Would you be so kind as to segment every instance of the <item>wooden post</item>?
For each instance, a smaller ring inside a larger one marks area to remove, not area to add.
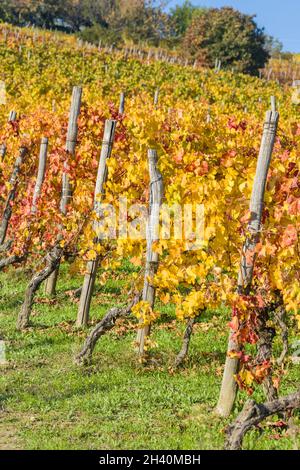
[[[12,173],[9,181],[10,189],[5,203],[4,210],[0,227],[0,245],[4,245],[3,244],[5,240],[9,223],[12,213],[12,202],[14,201],[18,184],[20,169],[25,157],[27,153],[27,148],[21,147],[19,151],[19,155],[16,159]]]
[[[155,90],[154,101],[154,106],[156,107],[158,106],[159,94],[159,89],[157,89]]]
[[[210,110],[209,108],[206,116],[206,122],[208,125],[211,121],[211,117]]]
[[[275,96],[271,96],[271,111],[274,113],[276,113],[276,98]]]
[[[250,209],[251,217],[248,226],[248,233],[250,234],[245,241],[242,251],[238,281],[238,293],[241,295],[248,295],[251,287],[253,272],[255,261],[255,252],[256,246],[259,240],[266,182],[278,125],[279,115],[275,108],[275,98],[271,98],[272,110],[267,112],[264,127],[260,150],[258,158],[256,171],[250,203]],[[237,387],[234,375],[238,372],[239,362],[237,358],[231,358],[227,355],[219,399],[217,406],[216,411],[220,416],[225,417],[229,416],[233,407],[236,395]],[[239,350],[239,346],[234,336],[234,331],[230,330],[227,352]]]
[[[119,114],[119,115],[123,115],[124,114],[125,106],[125,93],[123,92],[120,93],[120,97],[119,112],[118,110]]]
[[[44,179],[46,167],[47,154],[48,148],[48,138],[42,138],[40,147],[39,162],[37,177],[35,186],[34,191],[31,210],[31,213],[35,213],[37,208],[37,202],[40,196],[41,192],[41,190]]]
[[[104,185],[107,179],[107,160],[111,156],[113,145],[117,120],[106,120],[99,163],[94,196],[94,209],[98,217],[101,217],[101,203],[99,200],[99,196],[104,196]],[[78,312],[76,324],[77,327],[85,326],[88,324],[90,307],[92,297],[96,278],[97,270],[100,260],[98,256],[96,259],[88,262],[82,288]]]
[[[218,59],[218,57],[215,61],[215,71],[216,73],[220,72],[222,64],[221,60]]]
[[[82,87],[75,86],[73,90],[70,111],[69,120],[66,143],[66,150],[71,157],[75,154],[75,150],[77,142],[78,130],[78,119],[80,111],[82,94]],[[71,187],[67,170],[68,162],[65,162],[65,168],[66,170],[63,175],[62,195],[60,208],[63,215],[66,215],[67,211],[67,206],[69,202],[72,195]]]
[[[82,94],[82,87],[75,86],[73,90],[70,110],[68,127],[66,143],[66,150],[70,156],[74,156],[77,141],[78,131],[78,127],[77,123],[80,111]],[[62,181],[62,194],[60,204],[60,209],[62,214],[66,216],[67,210],[67,206],[71,198],[72,194],[71,185],[70,186],[69,176],[67,172],[67,162],[65,162],[65,170],[63,174]],[[58,266],[54,272],[47,279],[45,285],[45,293],[51,296],[55,295],[56,285],[58,275],[59,263]]]
[[[2,161],[4,159],[6,154],[7,148],[5,144],[2,144],[0,147],[0,157]]]
[[[8,122],[12,122],[16,121],[17,117],[17,115],[16,111],[12,111],[14,110],[10,111],[8,119]]]
[[[154,277],[158,267],[159,258],[157,253],[153,251],[153,243],[159,239],[159,221],[160,209],[163,197],[163,183],[162,176],[157,167],[158,158],[156,150],[148,149],[148,160],[150,179],[150,193],[149,216],[147,227],[147,247],[145,271],[143,293],[142,300],[148,302],[151,308],[153,309],[155,300],[155,287],[153,286],[151,281]],[[137,335],[138,353],[141,358],[144,354],[145,341],[150,332],[150,324],[144,326],[139,329]]]

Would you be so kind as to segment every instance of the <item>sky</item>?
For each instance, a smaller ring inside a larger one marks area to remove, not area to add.
[[[280,40],[283,44],[285,51],[296,52],[300,52],[300,0],[215,0],[191,0],[191,3],[197,6],[215,7],[230,6],[243,12],[244,13],[257,15],[256,22],[260,27],[264,27],[267,34],[271,35]],[[179,4],[183,4],[185,0],[169,0],[169,8]]]

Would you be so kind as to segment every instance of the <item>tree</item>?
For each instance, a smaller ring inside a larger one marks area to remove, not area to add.
[[[152,0],[99,0],[95,2],[91,0],[85,0],[86,4],[86,17],[94,20],[89,28],[84,29],[80,34],[81,37],[91,42],[97,42],[100,38],[107,42],[119,43],[128,40],[132,41],[136,43],[141,41],[153,45],[158,45],[163,41],[169,37],[169,16],[163,11],[163,4],[158,4]],[[95,7],[98,3],[97,14],[95,14]],[[90,13],[94,10],[93,14]]]
[[[55,20],[59,18],[64,18],[70,6],[71,0],[41,0],[37,1],[31,0],[4,0],[0,7],[0,18],[8,22],[22,26],[29,24],[33,24],[40,27],[53,28],[55,27]]]
[[[267,36],[266,41],[266,47],[272,58],[273,57],[279,57],[281,54],[283,50],[283,44],[277,39],[271,36]]]
[[[168,39],[170,32],[169,17],[163,10],[163,3],[158,3],[152,0],[135,0],[136,4],[135,8],[130,8],[124,11],[123,18],[123,37],[126,39],[130,39],[135,42],[142,41],[149,44],[157,46],[161,44],[161,42]],[[123,3],[132,4],[131,0],[123,0]]]
[[[218,9],[214,9],[202,10],[193,15],[192,21],[186,32],[182,44],[183,51],[191,58],[196,59],[205,66],[213,67],[217,58],[221,61],[223,67],[228,69],[234,67],[237,71],[254,75],[258,74],[258,70],[264,66],[270,55],[266,46],[267,37],[264,32],[264,30],[259,28],[254,20],[255,16],[246,15],[230,7],[226,7]]]
[[[171,15],[170,13],[172,23],[174,30],[175,35],[181,37],[185,33],[191,22],[195,11],[201,10],[199,8],[194,6],[189,0],[185,0],[182,6],[176,5],[176,7],[171,9]]]
[[[10,1],[8,0],[3,0],[0,4],[0,23],[1,21],[11,23],[15,22],[13,20],[13,18],[12,11],[10,5]]]

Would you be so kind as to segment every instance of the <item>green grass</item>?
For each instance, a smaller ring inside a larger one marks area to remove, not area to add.
[[[91,366],[85,369],[75,366],[73,359],[88,331],[76,331],[73,325],[77,310],[77,306],[66,292],[80,286],[81,278],[69,273],[64,265],[59,279],[57,299],[52,303],[40,292],[34,308],[31,327],[26,333],[18,333],[15,328],[16,316],[21,305],[27,276],[18,269],[0,275],[1,290],[0,309],[0,338],[5,339],[7,347],[8,364],[1,367],[0,390],[0,448],[51,449],[222,449],[224,441],[224,429],[229,421],[217,418],[213,413],[219,390],[227,340],[226,311],[205,313],[196,326],[188,360],[183,368],[174,373],[171,366],[180,347],[183,327],[174,321],[173,306],[158,306],[163,312],[162,320],[153,328],[152,338],[158,345],[153,352],[151,365],[146,367],[138,363],[134,351],[135,327],[133,318],[119,323],[114,330],[101,339],[96,348]],[[119,271],[117,280],[110,279],[105,287],[98,287],[92,306],[92,321],[100,318],[108,307],[124,300],[124,289],[129,266]],[[295,438],[287,437],[284,431],[280,436],[272,426],[263,426],[263,432],[252,431],[245,440],[245,449],[291,449],[295,447]],[[281,392],[286,393],[294,390],[299,379],[299,367],[292,366],[284,378]],[[235,414],[239,411],[246,397],[239,393]],[[262,399],[257,391],[254,398]]]

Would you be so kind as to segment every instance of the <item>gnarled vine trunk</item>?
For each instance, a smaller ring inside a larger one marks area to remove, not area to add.
[[[53,273],[59,264],[63,255],[63,250],[60,246],[55,246],[47,255],[45,258],[46,265],[44,269],[34,274],[27,287],[23,304],[20,311],[17,322],[17,329],[22,330],[29,326],[29,321],[35,294],[38,289],[42,283],[44,281]]]
[[[78,365],[83,365],[87,363],[91,360],[92,354],[98,340],[107,332],[113,328],[117,319],[124,317],[130,314],[133,306],[140,300],[141,295],[137,294],[131,302],[127,306],[123,307],[114,307],[109,310],[108,311],[100,322],[96,325],[87,338],[82,349],[78,355],[76,356],[75,360]]]
[[[296,392],[284,397],[279,398],[262,404],[258,404],[252,400],[247,401],[242,411],[234,421],[228,428],[226,432],[227,436],[225,447],[226,450],[240,450],[242,447],[243,439],[245,435],[252,427],[256,426],[267,417],[281,412],[285,412],[289,410],[294,410],[300,408],[300,388]]]

